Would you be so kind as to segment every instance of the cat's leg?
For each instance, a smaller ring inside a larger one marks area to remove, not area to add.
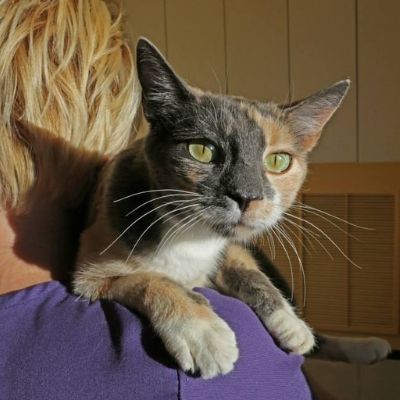
[[[226,293],[243,301],[253,309],[271,333],[279,342],[282,347],[288,350],[300,354],[308,353],[313,347],[315,343],[314,337],[312,331],[305,322],[298,317],[289,303],[272,283],[268,277],[258,269],[258,265],[248,251],[238,245],[230,245],[227,249],[224,261],[213,280],[214,284],[221,290]]]
[[[235,335],[226,322],[215,314],[204,297],[200,294],[190,291],[167,277],[157,273],[145,272],[135,272],[125,276],[117,276],[105,278],[98,282],[96,293],[102,297],[114,300],[135,310],[146,316],[150,321],[154,329],[161,338],[168,352],[172,355],[183,370],[193,372],[197,372],[204,378],[211,378],[231,371],[238,357],[238,350]],[[84,290],[79,287],[86,288],[85,280],[86,278],[94,289],[93,277],[85,273],[85,269],[80,269],[75,282],[75,292],[79,294]]]
[[[317,345],[315,349],[310,355],[310,357],[320,359],[332,361],[338,361],[361,364],[372,364],[386,359],[391,350],[391,346],[386,340],[375,337],[356,338],[348,337],[340,337],[323,335],[317,334]]]

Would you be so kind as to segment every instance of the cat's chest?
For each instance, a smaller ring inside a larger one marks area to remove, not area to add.
[[[144,258],[149,269],[153,271],[163,273],[172,279],[185,285],[191,287],[196,285],[201,286],[207,283],[207,276],[210,276],[216,269],[220,261],[227,242],[226,239],[193,231],[192,234],[179,237],[160,247]]]

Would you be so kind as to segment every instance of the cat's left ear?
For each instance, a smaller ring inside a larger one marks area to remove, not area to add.
[[[174,118],[182,112],[182,108],[192,100],[194,96],[189,91],[184,83],[176,74],[162,55],[154,45],[146,39],[142,38],[138,40],[136,51],[138,76],[141,84],[142,90],[143,109],[146,117],[150,123],[173,123]]]
[[[290,105],[282,107],[286,116],[286,120],[292,133],[296,136],[297,141],[304,150],[308,152],[312,150],[316,144],[321,134],[323,127],[329,120],[340,105],[350,85],[350,80],[343,80],[302,100]]]

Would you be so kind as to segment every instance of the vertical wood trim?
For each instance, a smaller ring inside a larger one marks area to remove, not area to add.
[[[359,30],[358,23],[358,1],[360,0],[355,0],[354,4],[355,6],[355,28],[354,32],[355,36],[355,68],[356,72],[355,79],[355,97],[356,127],[356,162],[359,162],[360,158],[360,131],[359,133],[360,125],[360,119],[359,112],[360,114],[359,101],[359,45],[358,28]]]
[[[267,1],[263,0],[230,0],[225,1],[226,27],[227,71],[229,94],[238,95],[263,101],[272,100],[283,103],[287,98],[289,90],[288,74],[287,27],[287,12],[286,1],[278,0]]]
[[[163,0],[163,8],[164,32],[165,50],[165,56],[168,60],[168,34],[167,15],[167,0]]]
[[[394,239],[394,270],[393,291],[395,299],[397,299],[396,303],[394,306],[394,319],[396,326],[398,335],[400,335],[400,188],[395,195],[395,216]]]
[[[229,88],[228,66],[227,47],[227,33],[226,12],[226,0],[223,0],[223,20],[224,48],[224,70],[225,74],[224,89],[224,95],[228,94]]]
[[[293,93],[292,74],[291,53],[291,44],[290,15],[291,17],[290,10],[290,0],[286,0],[286,13],[287,19],[286,17],[287,33],[287,49],[288,73],[288,77],[289,103],[293,101]]]
[[[166,49],[165,26],[165,0],[154,0],[145,2],[142,0],[123,0],[125,21],[125,29],[129,40],[134,48],[139,37],[144,36],[150,39],[165,55]]]
[[[168,57],[174,70],[190,83],[203,89],[212,91],[217,93],[223,91],[222,85],[225,80],[224,31],[223,15],[224,9],[222,0],[167,0],[166,7],[168,50]]]
[[[355,10],[354,1],[344,0],[289,0],[289,17],[292,89],[293,97],[297,99],[305,97],[337,81],[347,78],[352,79],[353,83],[340,109],[325,128],[318,146],[311,154],[311,159],[315,162],[355,162],[357,157],[356,116],[356,84],[354,80],[356,76],[355,47]]]
[[[358,28],[359,86],[360,134],[360,162],[400,162],[400,126],[399,111],[400,63],[399,41],[400,33],[400,2],[396,0],[384,0],[378,1],[358,0]]]

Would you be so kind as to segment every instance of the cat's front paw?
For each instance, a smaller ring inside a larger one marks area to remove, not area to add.
[[[202,378],[209,379],[221,374],[227,374],[232,370],[239,354],[237,345],[235,335],[225,321],[215,315],[211,318],[191,318],[160,332],[161,337],[168,351],[175,359],[184,371],[194,373],[199,373]]]
[[[271,334],[277,339],[282,348],[283,348],[297,354],[304,354],[309,352],[315,345],[315,339],[311,329],[305,322],[298,317],[296,315],[291,309],[282,308],[271,313],[264,321]]]

